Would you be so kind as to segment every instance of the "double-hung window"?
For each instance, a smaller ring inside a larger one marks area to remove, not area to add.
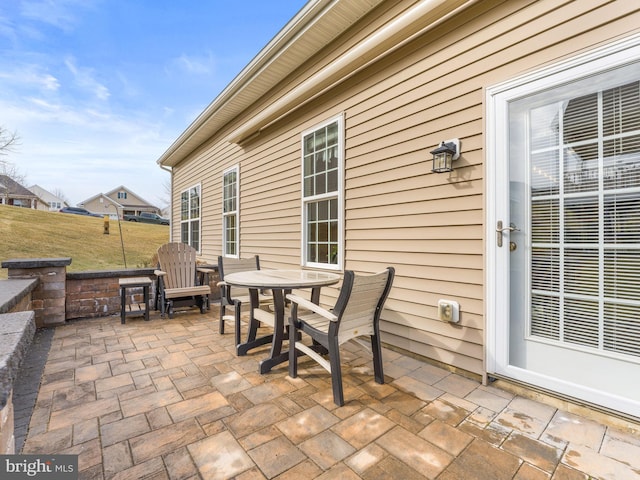
[[[198,251],[200,251],[200,228],[201,206],[201,185],[195,185],[181,193],[181,242],[188,244]]]
[[[238,167],[234,166],[223,173],[223,248],[224,256],[234,257],[238,257],[238,198],[239,200],[238,190],[239,180]]]
[[[302,264],[306,266],[336,269],[342,268],[343,256],[342,224],[343,220],[343,180],[344,122],[342,114],[302,134],[302,209],[303,227]]]

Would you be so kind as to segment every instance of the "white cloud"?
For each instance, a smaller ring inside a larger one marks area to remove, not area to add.
[[[105,101],[109,98],[110,94],[109,89],[104,85],[94,78],[95,72],[93,69],[84,67],[77,67],[74,57],[66,57],[64,63],[68,69],[73,74],[76,85],[88,92],[100,100]]]
[[[190,75],[209,75],[214,72],[215,62],[213,56],[209,54],[205,56],[190,56],[183,54],[180,56],[174,59],[170,62],[171,70],[175,69],[183,73],[186,73]]]
[[[4,37],[8,38],[14,42],[17,38],[13,24],[9,19],[1,15],[0,16],[0,37]]]
[[[49,74],[46,74],[40,78],[40,80],[45,90],[55,91],[59,89],[60,85],[59,81],[53,76]]]
[[[76,24],[78,20],[74,12],[81,8],[89,7],[92,3],[85,0],[41,0],[39,1],[23,1],[20,5],[20,13],[25,18],[54,26],[64,31],[70,31]]]
[[[163,119],[153,118],[144,113],[127,111],[118,114],[99,105],[90,107],[56,98],[49,98],[33,95],[20,98],[3,99],[0,95],[0,110],[7,127],[17,131],[21,145],[7,158],[26,174],[29,184],[36,183],[48,189],[60,188],[74,204],[100,192],[104,192],[123,184],[151,202],[157,202],[158,187],[165,180],[166,174],[154,162],[169,145],[175,132],[167,132],[167,125],[162,123]]]
[[[15,87],[19,87],[22,89],[33,87],[37,89],[51,92],[59,90],[60,83],[57,78],[46,71],[42,67],[35,65],[16,65],[11,69],[4,70],[0,66],[0,80],[4,83],[10,84]]]

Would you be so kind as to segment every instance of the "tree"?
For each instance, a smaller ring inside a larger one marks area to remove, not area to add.
[[[23,186],[26,180],[26,175],[21,173],[13,163],[4,158],[10,153],[14,151],[14,147],[18,145],[19,138],[15,132],[11,132],[0,125],[0,174],[8,177]],[[4,191],[4,197],[1,203],[7,204],[9,200],[8,198],[9,192],[5,186]]]
[[[5,127],[0,126],[0,156],[5,156],[12,152],[14,147],[18,145],[19,138],[16,132],[9,132]],[[6,162],[7,161],[1,160],[0,161]]]
[[[70,202],[66,196],[63,192],[61,188],[55,188],[52,193],[55,196],[60,199],[68,205],[70,205]]]
[[[12,163],[8,161],[0,159],[0,174],[8,177],[23,186],[26,184],[26,175],[18,170],[18,168]]]
[[[4,158],[14,151],[15,147],[19,144],[19,138],[16,132],[11,132],[0,125],[0,174],[5,175],[9,177],[20,184],[25,184],[26,176],[20,172],[15,165]]]
[[[172,199],[171,195],[172,191],[171,180],[170,178],[163,181],[163,195],[158,199],[161,201],[163,210],[169,207],[171,204]]]

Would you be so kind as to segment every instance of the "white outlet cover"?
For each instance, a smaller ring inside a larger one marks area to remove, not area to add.
[[[454,323],[459,323],[459,303],[453,300],[441,299],[438,302],[438,318],[443,321]]]

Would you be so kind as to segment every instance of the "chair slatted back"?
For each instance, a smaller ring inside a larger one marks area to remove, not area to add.
[[[337,324],[339,343],[355,336],[374,334],[374,329],[380,317],[385,302],[391,288],[395,272],[392,266],[375,275],[355,275],[350,271],[345,271],[345,280],[334,311],[339,317]]]
[[[220,280],[224,281],[224,276],[228,274],[247,271],[260,270],[259,258],[256,254],[255,256],[243,259],[240,259],[218,256],[218,269]],[[231,297],[235,298],[239,296],[247,295],[247,289],[231,287]]]
[[[188,288],[196,285],[196,250],[187,244],[174,242],[162,245],[157,251],[160,268],[166,275],[163,280],[166,288]]]

